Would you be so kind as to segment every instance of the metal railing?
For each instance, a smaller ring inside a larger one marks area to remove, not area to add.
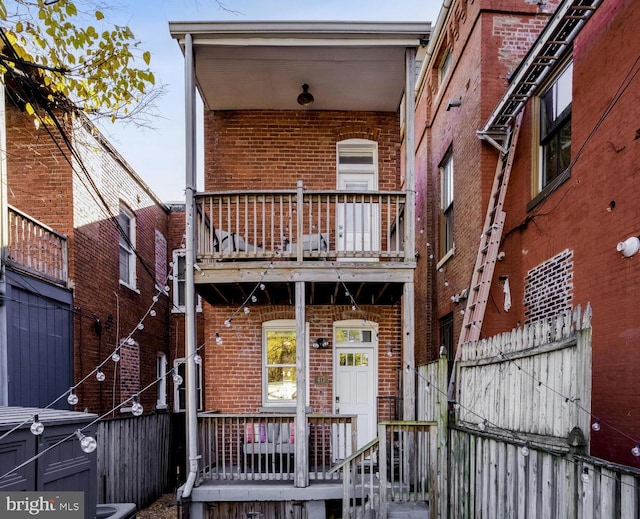
[[[296,470],[295,447],[295,414],[234,414],[200,413],[198,417],[201,461],[201,477],[206,480],[294,480]],[[307,416],[307,435],[309,463],[309,478],[317,480],[330,479],[338,480],[341,474],[329,471],[341,458],[355,449],[356,417],[349,415],[311,415]]]
[[[197,260],[207,262],[221,260],[279,258],[301,261],[312,259],[352,259],[369,261],[388,259],[404,260],[402,220],[406,198],[405,192],[305,191],[300,181],[296,190],[203,193],[196,196],[197,212]]]
[[[60,284],[66,284],[68,277],[68,242],[66,237],[9,205],[8,212],[8,239],[7,262],[11,265],[23,270]]]

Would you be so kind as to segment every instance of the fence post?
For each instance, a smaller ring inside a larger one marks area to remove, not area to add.
[[[592,355],[591,344],[592,331],[591,326],[591,319],[592,311],[589,303],[587,304],[581,322],[576,323],[576,335],[577,339],[576,348],[576,379],[577,396],[581,407],[591,413],[591,377],[592,363],[591,359]],[[584,435],[587,443],[588,454],[590,454],[590,449],[591,415],[585,412],[581,412],[576,409],[576,421],[578,426]]]
[[[448,508],[448,467],[448,410],[449,404],[446,392],[438,392],[437,397],[437,454],[435,459],[431,461],[436,464],[435,471],[435,475],[430,482],[431,506],[432,518],[435,510],[435,516],[441,518],[445,518],[449,517]],[[435,384],[437,388],[446,388],[448,383],[448,359],[445,353],[438,359],[437,372],[437,379]],[[460,381],[460,377],[456,380]]]
[[[386,426],[383,424],[379,424],[378,427],[379,462],[380,508],[380,518],[387,518],[387,491],[388,481],[387,476],[388,472],[387,463],[387,439]]]

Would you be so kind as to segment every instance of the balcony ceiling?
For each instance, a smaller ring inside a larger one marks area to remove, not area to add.
[[[191,34],[197,85],[206,107],[215,110],[242,110],[265,109],[298,110],[297,97],[302,91],[301,85],[307,83],[315,101],[307,110],[397,111],[403,94],[405,81],[405,48],[418,47],[427,41],[431,31],[429,23],[401,22],[170,22],[170,31],[185,53],[185,34]]]

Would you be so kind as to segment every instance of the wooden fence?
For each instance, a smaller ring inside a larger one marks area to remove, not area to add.
[[[418,374],[418,419],[437,420],[439,429],[447,428],[447,419],[453,419],[440,445],[449,457],[438,456],[437,466],[439,495],[436,514],[440,518],[515,518],[640,519],[640,471],[606,462],[587,455],[590,430],[591,354],[590,307],[582,315],[579,307],[573,312],[567,312],[549,320],[532,323],[508,333],[463,346],[461,359],[457,364],[455,400],[447,404],[447,358],[420,367]]]
[[[97,438],[98,442],[98,503],[119,502],[129,502],[136,503],[139,509],[148,505],[169,489],[169,460],[170,414],[152,414],[138,417],[119,418],[100,422],[98,426]]]

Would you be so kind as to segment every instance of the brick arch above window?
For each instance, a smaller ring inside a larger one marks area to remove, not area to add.
[[[336,130],[335,137],[337,142],[353,139],[364,139],[379,142],[381,130],[379,127],[341,127]]]

